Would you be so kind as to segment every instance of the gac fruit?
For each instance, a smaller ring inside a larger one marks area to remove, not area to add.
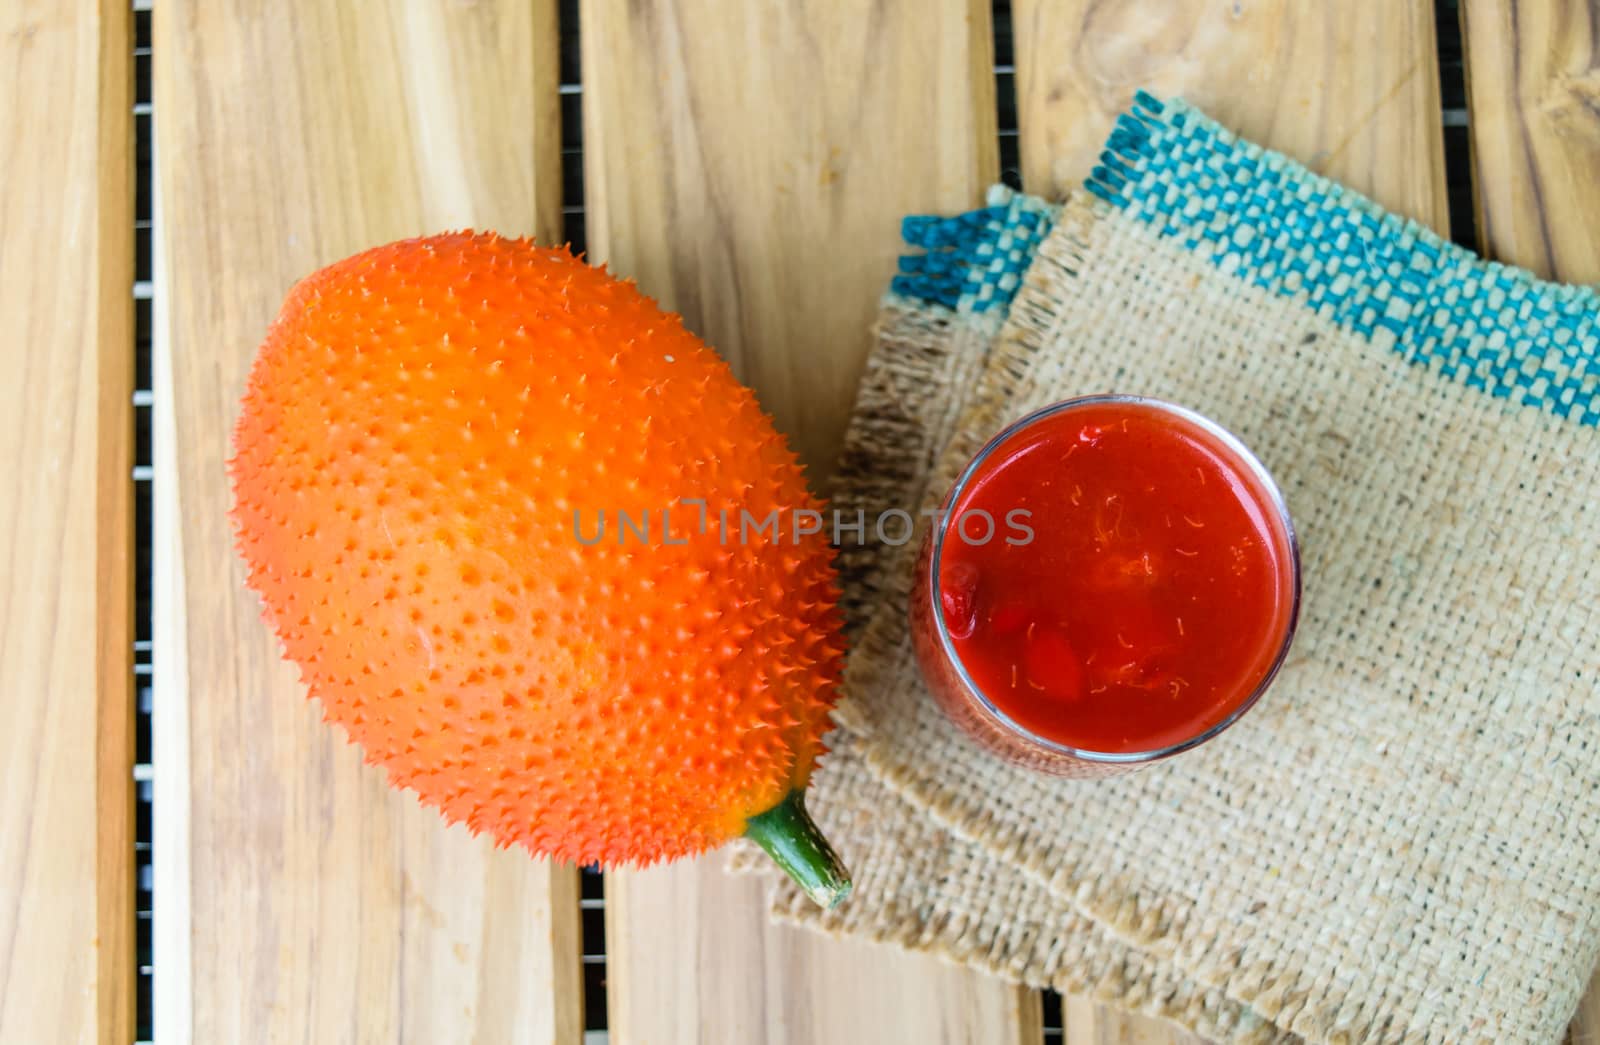
[[[786,442],[720,357],[636,288],[559,250],[488,234],[457,233],[382,245],[321,270],[294,286],[260,348],[247,382],[228,465],[238,549],[267,620],[323,710],[390,778],[451,820],[541,855],[582,864],[641,865],[698,853],[748,833],[822,903],[833,905],[849,891],[848,877],[805,813],[802,794],[822,748],[842,668],[841,620],[830,547],[809,513],[820,511]]]

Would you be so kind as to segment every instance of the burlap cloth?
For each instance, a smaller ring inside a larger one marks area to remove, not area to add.
[[[857,893],[837,911],[821,912],[785,883],[774,883],[773,912],[785,920],[929,951],[1030,984],[1089,993],[1229,1041],[1552,1041],[1564,1030],[1600,951],[1600,630],[1597,625],[1600,451],[1594,295],[1482,262],[1275,155],[1240,142],[1184,104],[1143,98],[1115,133],[1090,188],[1055,208],[999,191],[986,209],[956,219],[907,221],[914,253],[884,304],[833,503],[850,511],[933,506],[977,447],[1004,423],[1057,398],[1097,391],[1145,393],[1192,405],[1243,437],[1283,486],[1303,540],[1304,600],[1298,638],[1276,685],[1240,723],[1204,747],[1129,776],[1099,781],[1054,780],[1001,764],[958,734],[924,693],[908,643],[905,607],[915,543],[842,547],[855,642],[833,745],[809,803],[857,875]],[[735,869],[760,866],[736,850]]]

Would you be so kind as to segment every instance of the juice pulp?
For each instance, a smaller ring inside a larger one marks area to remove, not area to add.
[[[1038,736],[1081,750],[1109,753],[1152,752],[1194,738],[1226,719],[1269,677],[1289,631],[1296,591],[1288,525],[1262,481],[1235,452],[1209,430],[1155,403],[1093,400],[1041,418],[1019,430],[987,456],[954,505],[940,556],[940,607],[958,657],[981,692],[1010,719]],[[988,541],[979,510],[998,523]]]

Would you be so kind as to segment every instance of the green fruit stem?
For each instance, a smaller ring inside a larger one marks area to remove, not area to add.
[[[747,820],[746,832],[806,893],[814,902],[827,909],[834,908],[850,894],[852,885],[848,872],[805,808],[803,789],[796,788],[771,809]]]

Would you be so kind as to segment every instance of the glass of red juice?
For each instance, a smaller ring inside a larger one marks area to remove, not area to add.
[[[1162,759],[1203,743],[1236,721],[1263,693],[1286,655],[1295,629],[1300,591],[1299,549],[1284,498],[1266,469],[1235,436],[1192,410],[1156,399],[1129,395],[1095,395],[1058,402],[1022,418],[990,440],[958,477],[921,549],[910,610],[914,648],[928,686],[949,717],[985,747],[1011,762],[1063,776],[1100,776]]]

